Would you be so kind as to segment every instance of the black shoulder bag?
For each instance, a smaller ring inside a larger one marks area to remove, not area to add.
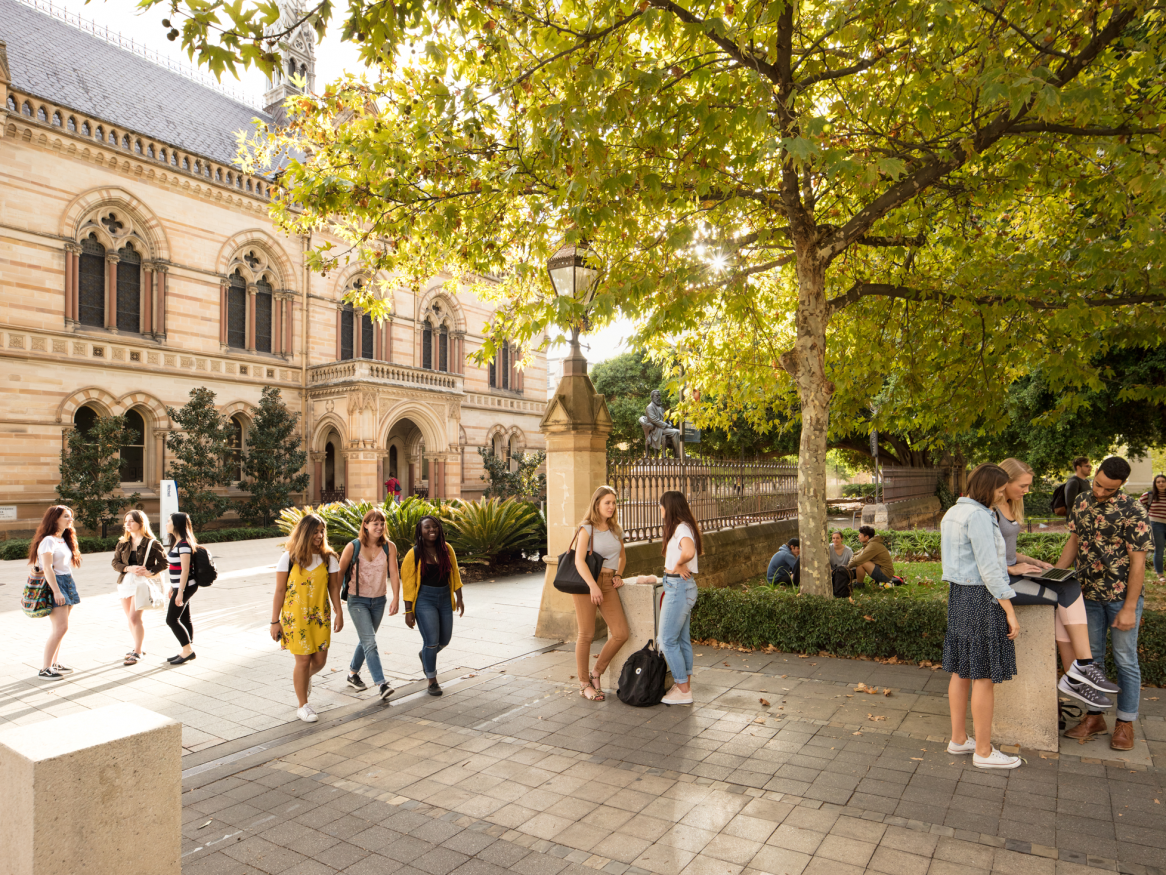
[[[575,563],[576,551],[575,546],[581,526],[577,530],[569,548],[558,557],[558,565],[553,584],[556,589],[564,593],[584,595],[590,593],[590,586],[578,571]],[[590,549],[591,542],[589,539],[589,547],[585,562],[594,579],[598,582],[603,561],[602,557]]]

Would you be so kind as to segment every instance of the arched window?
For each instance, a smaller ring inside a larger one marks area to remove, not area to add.
[[[245,349],[247,337],[246,326],[247,292],[245,281],[238,270],[229,278],[227,296],[227,345],[232,348]]]
[[[151,159],[156,159],[156,154],[154,144],[150,144],[147,149],[147,156]]]
[[[76,429],[84,435],[87,436],[91,430],[96,424],[99,415],[95,409],[89,406],[81,406],[74,414],[73,422]]]
[[[123,483],[143,483],[145,478],[145,424],[142,416],[136,411],[131,409],[125,413],[126,435],[125,442],[120,449],[120,478]]]
[[[423,324],[422,333],[422,367],[425,369],[433,369],[433,349],[434,335],[433,326],[427,321]]]
[[[87,121],[83,121],[81,128],[81,134],[85,136],[91,136],[91,130],[89,125]]]
[[[116,146],[118,141],[116,131],[110,130],[108,137],[108,142],[111,144]]]
[[[106,269],[105,248],[92,234],[81,242],[81,254],[79,260],[79,292],[78,307],[80,324],[101,327],[105,326],[105,297]]]
[[[345,304],[342,308],[340,323],[340,360],[348,360],[354,358],[354,336],[353,323],[355,312],[351,304]]]
[[[438,370],[445,372],[449,372],[449,333],[447,324],[442,324],[438,333],[437,339],[438,349]]]
[[[130,150],[131,146],[130,141],[128,135],[123,134],[121,140],[121,146],[123,149]]]
[[[323,491],[331,492],[336,490],[336,454],[334,444],[330,441],[326,444],[323,477]]]
[[[374,336],[374,324],[370,315],[366,313],[362,313],[358,315],[360,319],[361,343],[361,357],[368,359],[374,358],[375,345]]]
[[[176,152],[171,152],[170,157],[170,165],[177,167],[178,165],[178,156]]]
[[[52,125],[58,127],[62,126],[62,118],[59,112],[55,111],[52,118]]]
[[[46,112],[43,106],[37,108],[37,120],[41,122],[47,122],[47,117]]]
[[[398,477],[398,450],[395,445],[390,447],[389,452],[389,477]]]
[[[102,126],[98,125],[95,130],[94,136],[96,140],[101,141],[104,139],[104,135]]]
[[[255,347],[257,351],[269,353],[272,351],[272,324],[273,302],[273,289],[269,278],[265,276],[257,282],[256,306],[255,313],[256,322],[255,331]]]
[[[70,116],[67,121],[67,130],[70,132],[76,132],[77,128],[75,118]]]
[[[235,482],[242,480],[242,459],[245,448],[246,430],[244,422],[241,416],[237,414],[230,418],[228,425],[228,447],[231,458],[231,479]]]
[[[17,112],[17,105],[15,100],[12,95],[9,95],[6,100],[6,107],[9,112]]]
[[[188,157],[184,157],[182,160],[182,170],[190,172],[190,162]]]
[[[117,327],[120,332],[139,333],[141,324],[141,258],[130,242],[118,252],[120,259],[117,265]]]
[[[134,150],[136,154],[142,154],[143,152],[142,144],[140,140],[135,140],[134,145]]]
[[[32,110],[30,104],[26,101],[24,101],[21,110],[23,115],[30,117],[32,116]]]
[[[511,389],[510,373],[513,356],[513,349],[508,341],[499,347],[489,365],[489,384],[490,388]]]

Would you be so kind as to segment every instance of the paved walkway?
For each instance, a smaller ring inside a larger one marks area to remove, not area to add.
[[[283,548],[281,539],[210,545],[220,573],[215,585],[200,590],[192,600],[197,660],[175,670],[164,660],[180,650],[160,611],[145,612],[147,658],[134,667],[122,666],[123,655],[132,648],[111,565],[112,553],[86,555],[75,577],[82,601],[73,611],[60,659],[76,671],[64,682],[47,683],[36,680],[50,621],[29,619],[20,611],[20,595],[28,571],[24,561],[0,561],[0,639],[6,643],[0,662],[0,724],[24,724],[121,701],[133,702],[182,721],[184,750],[192,752],[295,721],[295,699],[291,684],[291,657],[268,637],[276,562]],[[545,648],[549,642],[532,637],[543,579],[527,575],[466,585],[466,617],[455,619],[455,639],[439,658],[439,667],[477,669]],[[374,693],[355,694],[345,686],[346,669],[358,636],[348,622],[332,642],[335,655],[318,678],[311,703],[320,712],[357,705]],[[378,639],[385,671],[394,687],[421,677],[419,632],[407,628],[400,614],[384,618]],[[371,684],[367,669],[361,675]]]
[[[1027,763],[1012,773],[988,773],[972,768],[968,757],[949,756],[937,731],[947,727],[943,672],[843,660],[705,651],[697,659],[694,707],[633,709],[611,696],[602,704],[585,703],[575,692],[569,646],[497,668],[443,680],[449,692],[438,700],[420,693],[386,708],[321,723],[306,733],[223,759],[221,751],[196,754],[185,778],[184,874],[239,875],[336,872],[453,875],[646,875],[854,875],[872,871],[892,875],[1080,875],[1099,871],[1162,875],[1166,870],[1166,777],[1157,767],[1077,756],[1024,753]],[[1147,702],[1150,755],[1166,757],[1166,703]],[[858,681],[881,687],[877,697],[853,691]]]

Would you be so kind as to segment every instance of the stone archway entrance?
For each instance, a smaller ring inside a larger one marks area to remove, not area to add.
[[[393,475],[401,482],[401,498],[411,495],[429,496],[430,488],[429,460],[425,457],[425,442],[421,429],[412,419],[404,418],[394,423],[389,430],[381,463],[383,474],[382,483]]]

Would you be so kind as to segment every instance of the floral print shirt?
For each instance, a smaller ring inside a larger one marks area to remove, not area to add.
[[[1106,501],[1099,501],[1091,489],[1078,496],[1068,518],[1067,530],[1078,537],[1077,573],[1085,598],[1105,602],[1124,599],[1130,571],[1129,550],[1145,552],[1152,548],[1152,535],[1146,510],[1136,498],[1120,491]]]

